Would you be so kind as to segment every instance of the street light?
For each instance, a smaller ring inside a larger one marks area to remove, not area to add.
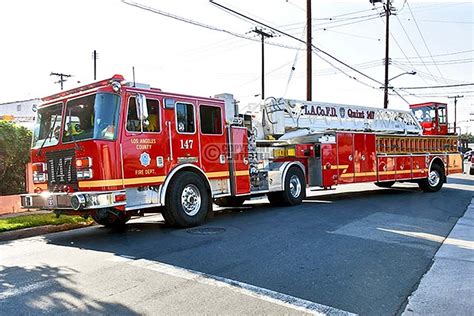
[[[390,83],[390,81],[399,77],[403,75],[409,74],[410,75],[416,75],[417,72],[415,71],[411,71],[409,72],[405,72],[395,76],[388,80]]]
[[[405,72],[397,75],[387,80],[387,90],[390,89],[394,90],[392,89],[395,87],[391,86],[388,86],[388,83],[393,80],[399,77],[407,74],[410,75],[416,75],[417,72],[415,71],[411,71],[409,72]],[[388,108],[388,97],[386,98],[384,98],[384,107],[385,109]],[[385,89],[385,87],[380,87],[380,89]]]

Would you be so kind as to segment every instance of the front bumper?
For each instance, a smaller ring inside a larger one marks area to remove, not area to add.
[[[93,192],[57,193],[43,192],[39,194],[25,194],[21,195],[21,206],[28,209],[32,208],[46,210],[87,210],[114,207],[125,206],[126,204],[124,197],[126,193],[124,191],[117,190],[119,191]]]

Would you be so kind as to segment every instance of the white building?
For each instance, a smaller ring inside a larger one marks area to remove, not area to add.
[[[39,99],[29,99],[31,100],[17,101],[5,103],[0,103],[0,120],[10,121],[27,128],[32,130],[34,125],[36,114],[34,110],[42,101]]]

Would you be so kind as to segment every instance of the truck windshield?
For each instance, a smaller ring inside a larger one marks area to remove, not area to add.
[[[65,124],[63,132],[63,143],[88,139],[105,140],[115,140],[117,133],[117,126],[119,117],[120,101],[120,96],[109,93],[99,93],[71,100],[67,102],[65,116]]]
[[[430,106],[426,106],[424,107],[416,108],[412,110],[416,118],[419,122],[432,122],[435,120],[436,116],[434,107]]]
[[[60,129],[62,118],[62,103],[58,103],[56,104],[50,105],[39,109],[33,132],[32,148],[46,147],[56,145],[59,141]]]

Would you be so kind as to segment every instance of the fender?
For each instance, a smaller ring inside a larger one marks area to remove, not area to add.
[[[282,190],[284,190],[284,186],[286,178],[286,175],[288,171],[292,166],[296,166],[301,169],[302,172],[306,179],[306,174],[304,165],[301,162],[297,161],[293,161],[295,162],[290,162],[285,166],[283,171],[281,180],[282,186]]]
[[[166,178],[164,182],[160,187],[160,203],[163,207],[165,204],[165,200],[168,187],[174,175],[179,171],[185,168],[190,168],[194,170],[205,178],[206,180],[207,187],[210,188],[210,182],[208,178],[204,172],[200,168],[195,165],[191,164],[181,164],[172,169],[171,171]]]
[[[447,183],[447,167],[443,161],[440,157],[441,156],[434,156],[429,165],[428,174],[429,176],[429,173],[431,170],[432,165],[435,160],[439,160],[444,169],[444,173],[443,180],[444,183]]]

